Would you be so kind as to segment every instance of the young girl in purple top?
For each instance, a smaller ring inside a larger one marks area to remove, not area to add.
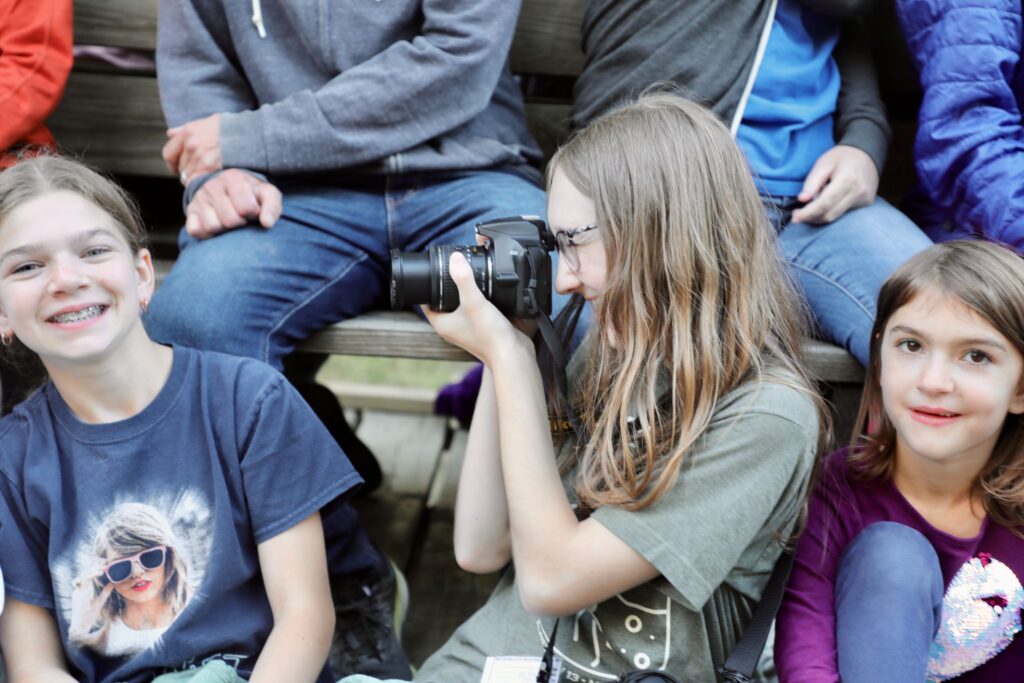
[[[1024,588],[1024,418],[1024,263],[1018,254],[996,244],[956,241],[930,248],[910,260],[886,282],[880,293],[866,386],[857,421],[865,429],[853,446],[828,456],[809,506],[807,527],[797,546],[795,566],[777,622],[776,656],[781,682],[994,681],[1018,680],[1024,668],[1024,641],[1020,636]]]

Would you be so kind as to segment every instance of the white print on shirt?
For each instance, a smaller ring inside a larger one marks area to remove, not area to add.
[[[249,657],[242,654],[218,653],[206,657],[198,661],[194,658],[190,658],[183,663],[178,669],[164,672],[169,673],[200,669],[215,661],[221,661],[229,665],[233,670],[237,672],[240,664]]]
[[[602,654],[616,653],[612,661],[625,660],[632,668],[666,670],[670,659],[672,601],[666,596],[664,607],[647,607],[627,600],[621,594],[589,610],[581,610],[574,619],[572,642],[581,646],[592,657],[585,663],[578,661],[582,654],[576,651],[576,660],[557,646],[554,651],[564,662],[564,679],[573,683],[596,683],[616,680],[621,671],[602,671]],[[541,643],[546,646],[549,636],[541,620],[536,621]],[[613,634],[614,644],[607,639],[606,630]],[[602,618],[608,628],[602,625]]]
[[[962,566],[948,586],[943,601],[940,628],[931,647],[927,681],[944,681],[981,666],[1004,650],[1021,630],[1021,610],[1024,605],[1024,591],[1018,578],[1008,566],[985,553],[980,553]]]
[[[52,572],[57,603],[67,627],[67,639],[72,647],[85,648],[107,657],[132,657],[158,644],[168,628],[193,601],[202,599],[197,590],[202,583],[210,553],[213,532],[210,506],[197,490],[152,496],[144,501],[124,496],[113,504],[96,511],[85,525],[76,530],[76,538],[64,554],[53,563]]]

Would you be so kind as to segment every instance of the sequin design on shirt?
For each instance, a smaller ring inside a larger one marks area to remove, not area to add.
[[[1024,605],[1024,590],[1019,579],[1008,566],[982,552],[962,566],[949,585],[943,600],[942,622],[931,648],[927,681],[945,681],[978,667],[993,658],[1007,648],[1021,628],[1021,610]]]

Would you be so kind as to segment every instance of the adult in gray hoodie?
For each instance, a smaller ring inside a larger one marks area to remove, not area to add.
[[[331,323],[386,304],[390,249],[419,250],[437,243],[473,243],[475,223],[501,216],[544,213],[545,201],[534,166],[541,154],[527,130],[520,92],[506,65],[519,8],[518,0],[402,0],[343,2],[300,0],[160,0],[157,61],[161,99],[169,129],[163,158],[185,185],[186,223],[180,237],[181,255],[151,303],[145,324],[154,339],[257,358],[282,369],[282,360],[305,337]],[[349,507],[325,520],[332,577],[337,583],[385,570]],[[385,668],[358,670],[386,677],[408,677],[408,671]],[[375,646],[342,632],[355,650]]]

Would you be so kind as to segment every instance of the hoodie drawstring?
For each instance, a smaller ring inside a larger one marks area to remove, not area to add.
[[[252,8],[253,14],[251,20],[257,31],[260,38],[266,38],[267,35],[263,20],[261,5],[260,0],[252,0]]]

